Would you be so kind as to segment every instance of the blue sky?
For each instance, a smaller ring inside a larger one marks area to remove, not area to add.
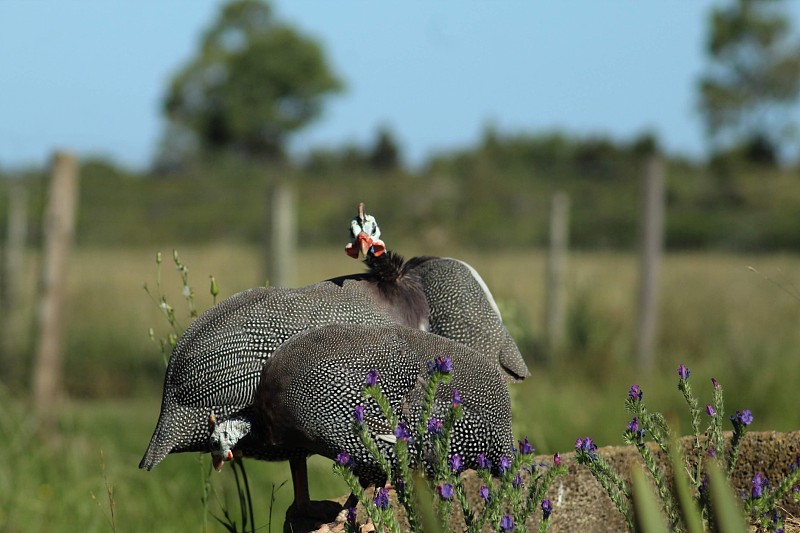
[[[466,146],[477,141],[488,122],[505,132],[561,130],[582,135],[605,134],[627,140],[647,130],[656,132],[668,150],[698,157],[704,150],[702,126],[696,112],[696,81],[705,64],[703,45],[707,15],[714,1],[594,0],[539,1],[413,0],[394,2],[358,0],[280,0],[273,3],[277,15],[322,42],[332,66],[346,84],[346,92],[330,99],[320,120],[293,139],[292,150],[299,154],[311,147],[369,143],[382,124],[393,130],[408,161],[418,163],[433,151]],[[171,0],[167,2],[132,0],[0,0],[0,168],[9,169],[44,163],[53,147],[68,148],[83,156],[102,155],[133,168],[147,167],[164,126],[159,106],[171,74],[193,55],[203,30],[214,19],[222,3],[217,0]],[[800,25],[800,2],[790,5],[795,26]]]

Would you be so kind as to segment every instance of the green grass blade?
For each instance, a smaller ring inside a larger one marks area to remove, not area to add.
[[[743,513],[741,508],[732,488],[729,484],[726,476],[717,461],[710,461],[707,466],[714,519],[717,529],[721,533],[747,533],[748,529],[743,519]]]
[[[674,478],[675,487],[678,497],[680,515],[687,532],[690,533],[704,533],[703,521],[698,507],[695,501],[684,466],[679,444],[677,441],[672,441],[670,445],[670,456]]]
[[[653,492],[642,468],[635,467],[632,472],[633,490],[634,523],[635,525],[634,530],[643,533],[668,533],[668,529],[664,521],[664,517],[661,511],[661,504]]]

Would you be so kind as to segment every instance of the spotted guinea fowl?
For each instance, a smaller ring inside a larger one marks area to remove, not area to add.
[[[397,324],[449,335],[468,346],[481,348],[482,355],[502,368],[504,379],[512,381],[522,379],[529,373],[516,346],[503,325],[491,294],[475,271],[461,261],[439,258],[418,258],[405,263],[398,255],[387,251],[374,218],[366,214],[362,204],[351,225],[351,243],[346,249],[351,256],[365,253],[369,272],[332,279],[297,289],[271,288],[251,289],[233,296],[206,311],[188,328],[175,347],[166,372],[161,412],[149,446],[139,466],[150,470],[169,453],[210,450],[209,435],[214,431],[238,431],[224,420],[252,405],[263,364],[281,344],[299,332],[330,323],[349,323],[379,326]],[[290,460],[296,498],[308,491],[305,473],[305,456],[292,450],[265,446],[257,439],[243,438],[235,449],[242,456],[266,460]],[[213,459],[217,467],[234,456],[216,454]],[[452,285],[452,294],[448,294],[447,283]]]
[[[329,323],[355,323],[377,325],[399,324],[425,330],[428,326],[429,308],[420,284],[406,269],[401,258],[390,253],[383,254],[382,243],[371,236],[379,233],[372,217],[365,216],[362,209],[353,226],[353,241],[373,250],[369,256],[384,255],[376,267],[380,275],[369,272],[358,276],[338,278],[295,289],[274,287],[249,289],[230,297],[206,311],[191,324],[175,346],[166,371],[160,416],[149,445],[138,467],[150,470],[170,453],[196,451],[209,452],[210,416],[221,417],[240,411],[252,403],[264,363],[280,345],[297,333]],[[286,456],[273,450],[256,449],[243,451],[245,455],[267,460],[286,460]]]
[[[406,275],[413,277],[421,286],[430,310],[428,318],[428,330],[476,349],[497,361],[506,382],[519,382],[531,374],[516,344],[503,323],[500,311],[488,287],[478,272],[466,262],[454,258],[424,256],[412,258],[402,265]],[[359,216],[354,219],[351,233],[357,236],[345,249],[346,253],[353,258],[359,258],[359,249],[365,257],[365,262],[369,269],[368,274],[347,276],[348,279],[358,279],[367,276],[381,286],[387,287],[387,294],[394,287],[401,260],[396,254],[387,251],[385,244],[379,239],[381,234],[374,216],[364,214],[364,203],[359,204]],[[362,232],[357,234],[356,223],[360,216],[365,221]]]
[[[453,426],[450,454],[460,454],[465,468],[475,468],[481,452],[498,465],[501,456],[509,453],[513,442],[509,394],[497,365],[483,353],[443,337],[400,326],[368,326],[352,324],[322,326],[297,335],[280,347],[265,365],[253,406],[244,413],[226,420],[212,434],[212,454],[229,457],[241,439],[252,439],[267,446],[293,450],[302,455],[318,454],[333,459],[346,450],[354,460],[354,471],[363,484],[385,482],[385,475],[353,429],[354,406],[364,406],[363,417],[368,431],[386,457],[393,457],[393,428],[388,426],[376,402],[363,398],[364,377],[372,370],[377,370],[379,383],[396,417],[411,428],[417,427],[420,421],[429,362],[447,355],[452,363],[452,381],[448,384],[441,383],[435,395],[432,416],[443,420],[452,405],[453,391],[457,388],[465,413]],[[430,474],[434,455],[431,434],[410,443],[413,455],[417,446],[421,446],[424,465]]]

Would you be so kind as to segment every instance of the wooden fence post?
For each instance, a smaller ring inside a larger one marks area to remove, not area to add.
[[[0,370],[8,383],[15,383],[21,376],[21,354],[22,346],[20,340],[24,326],[23,308],[21,295],[24,284],[24,265],[27,236],[27,191],[22,184],[14,184],[9,187],[8,204],[8,218],[7,233],[3,266],[3,273],[0,277],[3,315],[1,335],[3,340],[0,349]]]
[[[73,239],[78,197],[78,164],[74,155],[64,152],[55,152],[52,163],[52,173],[44,223],[44,245],[42,262],[41,291],[39,310],[38,344],[33,372],[33,396],[35,410],[40,419],[43,431],[55,430],[57,398],[61,392],[65,300],[67,293],[67,269],[69,261],[69,254]]]
[[[640,280],[638,302],[638,324],[636,346],[637,367],[644,372],[649,372],[653,367],[655,355],[655,346],[658,330],[659,280],[660,264],[663,253],[663,237],[665,201],[665,194],[663,160],[659,155],[653,155],[647,161],[644,180],[641,245],[640,252]]]
[[[295,195],[293,187],[284,180],[279,180],[272,189],[271,208],[271,232],[269,266],[269,282],[270,286],[292,287],[294,283],[294,278],[297,218],[296,213]]]
[[[568,246],[569,214],[569,196],[562,192],[557,192],[551,200],[549,236],[549,248],[546,272],[546,315],[547,357],[550,362],[557,356],[563,348],[566,335],[566,300],[565,291],[566,263]]]

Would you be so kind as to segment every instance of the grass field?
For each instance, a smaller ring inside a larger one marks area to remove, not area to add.
[[[694,387],[702,402],[710,398],[710,377],[715,377],[725,386],[727,411],[751,407],[755,416],[754,430],[795,430],[800,428],[800,412],[796,408],[796,384],[800,378],[800,295],[794,282],[800,275],[800,256],[743,256],[695,253],[667,255],[662,268],[661,319],[657,369],[649,376],[639,375],[631,361],[635,319],[636,257],[617,253],[575,253],[568,259],[569,341],[565,356],[548,369],[537,363],[544,321],[544,255],[538,251],[492,252],[418,249],[398,243],[396,248],[410,255],[433,253],[466,259],[482,274],[497,299],[508,324],[528,359],[533,377],[513,389],[516,434],[529,436],[540,452],[569,451],[577,436],[592,435],[600,445],[621,443],[627,416],[622,405],[629,385],[639,383],[651,408],[684,415],[675,370],[681,361],[691,367]],[[208,458],[188,453],[169,457],[151,473],[137,469],[158,415],[164,364],[157,344],[148,339],[147,329],[154,326],[157,337],[167,333],[166,322],[141,288],[142,281],[155,288],[155,248],[78,250],[69,275],[70,306],[64,383],[70,397],[59,406],[60,436],[41,437],[29,413],[22,381],[0,389],[4,414],[0,422],[6,465],[0,472],[0,531],[203,531],[207,519],[208,531],[224,531],[212,518],[204,516],[202,504],[204,470],[209,468]],[[258,249],[218,245],[180,248],[181,259],[188,265],[200,310],[209,306],[208,275],[216,276],[222,297],[264,281]],[[362,269],[337,248],[301,253],[296,280],[298,285]],[[288,464],[247,463],[256,501],[256,524],[268,532],[271,491],[289,478]],[[329,460],[312,460],[313,498],[325,498],[344,494],[344,484],[332,477]],[[188,322],[167,248],[161,281],[184,326]],[[278,532],[292,493],[289,483],[276,491],[272,527]],[[230,471],[210,476],[220,498],[235,504]],[[28,293],[33,292],[35,257],[30,256]],[[209,510],[220,514],[212,493]],[[22,338],[23,353],[30,353],[30,342]],[[113,519],[107,488],[113,489]]]

